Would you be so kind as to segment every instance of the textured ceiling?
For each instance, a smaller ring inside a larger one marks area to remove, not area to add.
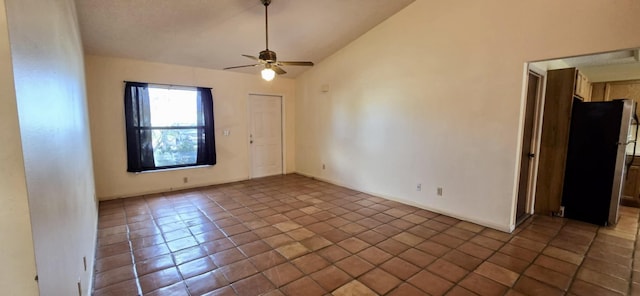
[[[215,69],[252,63],[252,61],[239,55],[246,54],[257,56],[265,47],[264,6],[257,0],[76,0],[80,26],[85,52],[89,54],[129,58],[166,63]],[[273,0],[269,8],[269,48],[277,53],[279,60],[308,60],[317,63],[324,59],[411,3],[416,0]],[[294,77],[305,71],[307,67],[285,66],[285,77]],[[258,68],[247,68],[233,71],[258,74]]]

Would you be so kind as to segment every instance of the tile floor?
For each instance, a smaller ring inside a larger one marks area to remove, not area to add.
[[[639,210],[634,208],[622,208],[621,220],[615,228],[605,228],[560,218],[533,216],[511,234],[501,232],[431,212],[296,175],[286,175],[185,191],[100,202],[98,241],[95,266],[94,295],[384,295],[640,295],[640,265],[635,260]]]

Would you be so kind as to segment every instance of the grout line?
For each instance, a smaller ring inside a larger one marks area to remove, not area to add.
[[[131,240],[130,233],[129,223],[127,220],[127,214],[123,203],[123,208],[125,219],[125,223],[127,231],[127,241],[129,246],[130,254],[132,260],[132,264],[133,274],[134,275],[137,288],[139,296],[143,295],[140,283],[139,278],[136,267],[136,262],[135,257],[133,253],[133,248]]]

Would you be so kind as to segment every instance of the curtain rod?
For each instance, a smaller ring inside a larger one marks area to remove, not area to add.
[[[130,81],[124,80],[123,83],[128,83],[128,82],[132,83],[136,83],[152,85],[160,85],[172,87],[185,87],[194,88],[192,87],[199,88],[212,89],[212,87],[195,86],[191,85],[184,85],[172,84],[158,83],[140,82],[134,81]]]

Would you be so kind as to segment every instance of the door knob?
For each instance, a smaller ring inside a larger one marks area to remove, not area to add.
[[[528,157],[530,158],[534,158],[535,156],[535,154],[533,153],[528,153]]]

